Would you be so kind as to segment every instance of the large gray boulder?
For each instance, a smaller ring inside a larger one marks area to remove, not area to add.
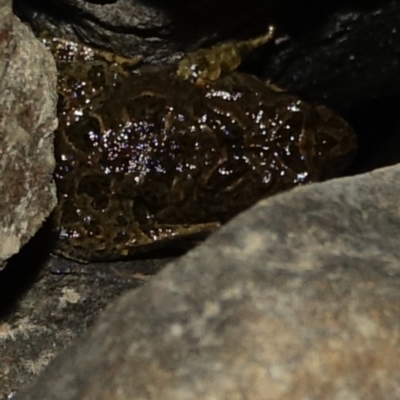
[[[55,188],[51,178],[54,166],[52,133],[57,126],[56,111],[56,71],[54,61],[51,56],[35,38],[28,28],[12,15],[11,1],[0,0],[0,150],[0,269],[7,259],[19,250],[36,231],[55,205]]]
[[[128,399],[312,399],[398,399],[400,395],[400,300],[399,192],[400,167],[396,166],[367,174],[299,188],[261,202],[229,223],[200,246],[166,268],[142,288],[128,293],[107,308],[95,325],[78,342],[54,360],[35,383],[17,396],[17,400]]]

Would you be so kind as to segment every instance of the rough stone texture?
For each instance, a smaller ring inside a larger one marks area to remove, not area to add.
[[[52,133],[57,124],[55,113],[56,99],[56,72],[54,62],[51,57],[35,39],[30,30],[15,17],[11,16],[11,4],[4,3],[0,5],[0,49],[1,53],[0,66],[0,194],[0,265],[14,253],[32,236],[55,205],[55,191],[51,175],[54,167]]]
[[[232,2],[228,0],[211,1],[207,0],[187,2],[176,0],[166,2],[157,0],[148,1],[136,0],[102,1],[72,0],[33,1],[17,0],[14,5],[18,14],[29,20],[37,31],[45,29],[59,35],[80,38],[87,42],[111,49],[126,56],[142,54],[146,61],[159,61],[172,60],[177,56],[177,52],[196,48],[207,42],[214,42],[220,38],[241,37],[247,34],[265,33],[271,18],[267,17],[281,1],[273,0],[266,1],[252,0]]]
[[[0,274],[0,399],[8,399],[25,383],[31,381],[45,368],[49,361],[87,329],[95,318],[113,298],[130,289],[141,285],[168,260],[144,260],[126,263],[78,265],[69,261],[55,258],[48,259],[44,268],[40,268],[41,264],[34,261],[38,248],[38,237],[36,236],[18,256],[14,258]]]
[[[7,66],[10,53],[11,50],[9,44],[9,37],[12,27],[12,19],[11,0],[0,0],[0,31],[1,35],[0,40],[0,81],[3,76],[5,72]]]
[[[353,0],[334,6],[335,2],[328,7],[322,2],[299,10],[298,14],[293,13],[277,25],[287,37],[270,57],[265,59],[264,72],[274,83],[296,93],[305,94],[314,100],[327,105],[339,111],[348,110],[368,103],[379,98],[398,94],[400,90],[400,78],[398,72],[399,63],[397,54],[400,42],[400,3],[395,0],[366,1],[358,2]],[[307,17],[308,13],[307,26],[302,23]]]
[[[400,395],[400,299],[399,195],[397,188],[400,177],[400,167],[396,166],[367,174],[299,188],[263,201],[228,224],[203,244],[166,268],[144,287],[125,295],[109,307],[84,337],[52,363],[33,386],[16,396],[17,400],[46,399],[267,399],[398,399]]]

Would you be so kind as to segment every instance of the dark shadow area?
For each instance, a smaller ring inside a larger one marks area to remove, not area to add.
[[[51,255],[49,261],[46,265],[46,269],[52,274],[59,275],[84,275],[93,274],[93,270],[97,272],[101,271],[105,273],[111,268],[121,268],[128,269],[131,274],[154,275],[163,268],[165,264],[184,255],[189,250],[195,246],[192,242],[186,246],[171,246],[154,250],[138,255],[107,261],[92,262],[87,264],[63,258],[64,257]]]
[[[55,238],[51,236],[50,225],[46,222],[33,238],[23,247],[19,253],[10,259],[5,269],[0,272],[0,320],[12,313],[19,300],[44,274],[49,273],[55,275],[97,276],[103,279],[111,279],[119,267],[122,275],[154,275],[170,261],[183,255],[200,241],[194,241],[172,242],[170,246],[156,249],[134,256],[107,262],[97,262],[85,264],[55,256],[51,254],[52,249]]]
[[[357,108],[352,109],[345,114],[344,117],[354,129],[358,137],[359,148],[356,158],[347,173],[351,175],[367,172],[374,169],[395,164],[400,162],[400,126],[398,116],[398,111],[400,103],[400,93],[399,95],[381,99],[368,103]]]
[[[10,313],[17,304],[18,300],[40,277],[41,272],[49,256],[49,251],[51,247],[51,242],[45,229],[41,229],[37,233],[21,250],[8,261],[7,267],[0,272],[0,319],[3,319],[6,315]]]
[[[211,43],[216,35],[221,39],[243,38],[253,35],[261,34],[267,30],[268,25],[273,23],[288,33],[299,37],[312,33],[320,28],[332,14],[344,9],[353,10],[367,10],[383,2],[379,0],[337,0],[329,2],[321,2],[317,0],[308,0],[294,6],[292,1],[286,0],[273,0],[269,1],[257,0],[238,0],[234,1],[226,0],[200,0],[188,2],[183,0],[166,1],[160,0],[142,0],[141,2],[144,6],[155,7],[164,12],[171,19],[171,35],[184,46],[195,41],[201,37],[208,36]],[[23,20],[31,20],[36,12],[45,14],[56,23],[62,21],[70,21],[75,24],[80,24],[83,18],[82,12],[77,12],[76,8],[61,0],[51,1],[36,0],[32,1],[22,0],[14,0],[14,10]],[[116,0],[87,0],[87,2],[99,6],[113,4]],[[124,32],[140,34],[140,29],[133,28]],[[85,18],[101,23],[93,17],[89,13],[85,13]],[[206,41],[202,45],[210,43]]]
[[[181,0],[168,1],[158,0],[142,0],[143,3],[162,9],[168,14],[173,22],[175,34],[182,41],[192,41],[193,37],[202,36],[205,32],[212,39],[217,31],[222,39],[242,38],[261,34],[266,31],[269,24],[274,24],[282,31],[299,38],[313,33],[326,23],[327,19],[337,12],[344,10],[358,10],[367,11],[383,2],[379,0],[336,0],[328,2],[323,2],[316,0],[308,0],[298,3],[288,0],[273,0],[267,1],[259,0],[237,1],[223,0],[217,1],[207,0],[192,2]]]

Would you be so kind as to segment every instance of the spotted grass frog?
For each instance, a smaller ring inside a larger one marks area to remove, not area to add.
[[[340,174],[352,159],[356,148],[355,135],[347,123],[332,111],[323,106],[310,104],[294,96],[267,84],[254,76],[233,71],[239,64],[243,54],[268,41],[272,35],[271,29],[264,37],[241,42],[231,42],[189,54],[175,66],[160,68],[135,68],[140,58],[129,60],[65,40],[45,39],[46,44],[53,52],[58,66],[59,126],[55,134],[56,171],[55,176],[58,194],[58,204],[52,215],[52,226],[57,237],[55,253],[81,262],[113,260],[136,255],[173,242],[206,235],[259,200],[299,185],[325,180]]]

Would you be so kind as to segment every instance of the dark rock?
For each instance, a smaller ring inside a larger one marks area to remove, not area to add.
[[[265,200],[232,221],[199,247],[168,267],[141,289],[125,295],[109,307],[81,340],[50,364],[35,384],[15,398],[19,400],[38,399],[106,399],[151,398],[174,399],[180,398],[295,399],[321,398],[328,399],[398,399],[400,391],[400,339],[396,333],[400,327],[400,249],[398,245],[399,217],[397,185],[400,178],[400,167],[391,167],[360,176],[307,186]]]
[[[328,8],[321,2],[306,16],[304,11],[297,14],[295,22],[290,16],[279,25],[286,38],[264,65],[264,73],[276,84],[296,93],[303,94],[338,111],[350,109],[370,102],[377,99],[400,93],[400,84],[398,50],[400,42],[400,2],[393,1],[345,2],[343,6],[336,9]]]
[[[109,49],[126,56],[143,55],[146,61],[156,62],[176,59],[180,52],[196,48],[207,42],[214,42],[221,38],[240,37],[249,34],[263,33],[267,31],[268,20],[264,19],[274,2],[261,2],[257,0],[232,2],[226,0],[214,2],[206,1],[198,1],[187,3],[180,1],[163,2],[158,0],[147,1],[135,0],[123,0],[116,2],[97,2],[81,0],[56,0],[49,2],[17,0],[14,5],[17,13],[30,22],[37,31],[47,30],[59,36],[64,36],[74,39],[78,37],[88,43]],[[254,32],[254,17],[260,22]]]
[[[141,285],[168,260],[138,260],[124,263],[81,265],[62,259],[50,258],[41,269],[34,261],[38,246],[38,236],[35,236],[17,257],[10,261],[5,269],[0,271],[0,399],[10,399],[13,393],[19,390],[22,384],[33,380],[59,352],[71,343],[90,326],[95,318],[113,298],[130,289]]]
[[[35,38],[28,28],[11,14],[11,3],[2,1],[0,7],[0,102],[1,106],[0,119],[0,190],[1,194],[0,205],[0,266],[26,242],[40,226],[55,204],[55,189],[52,180],[52,173],[54,166],[52,134],[57,125],[56,112],[56,72],[54,62],[51,57]]]

